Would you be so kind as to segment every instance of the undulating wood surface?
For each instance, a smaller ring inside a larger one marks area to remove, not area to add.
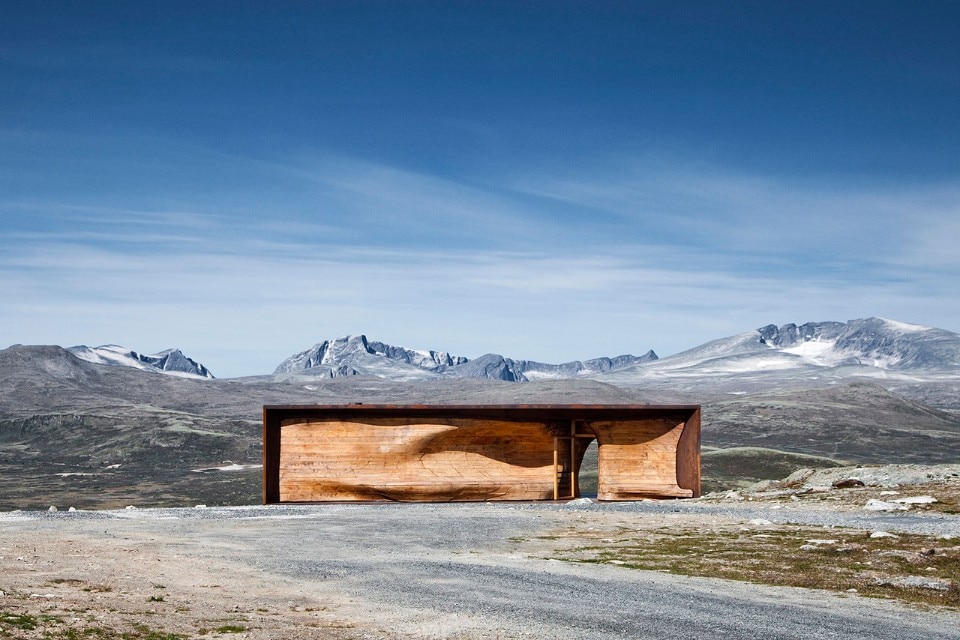
[[[598,448],[598,500],[625,500],[649,497],[694,497],[695,489],[679,487],[677,473],[677,455],[678,445],[685,423],[660,418],[659,420],[592,422],[589,426],[597,434]]]
[[[485,420],[445,420],[441,423],[406,419],[313,420],[281,425],[280,500],[284,502],[336,500],[370,500],[374,499],[444,501],[471,500],[552,500],[554,488],[554,436],[542,423],[504,422]]]
[[[534,500],[565,499],[578,496],[577,476],[587,447],[595,438],[598,443],[598,499],[605,500],[690,497],[700,495],[700,411],[698,406],[550,405],[405,405],[347,405],[264,407],[264,499],[265,503],[380,500],[425,501]]]

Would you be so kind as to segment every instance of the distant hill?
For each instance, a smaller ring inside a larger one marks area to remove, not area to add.
[[[779,477],[790,464],[957,462],[960,440],[960,335],[941,330],[873,318],[846,322],[769,325],[661,359],[652,354],[597,359],[553,365],[489,354],[472,360],[439,351],[405,349],[355,336],[325,341],[284,361],[274,374],[236,379],[212,379],[196,362],[174,351],[142,357],[125,349],[17,345],[0,351],[0,508],[98,507],[252,503],[260,499],[261,417],[263,404],[400,403],[697,403],[703,405],[703,446],[711,461],[704,469],[723,470],[707,487],[735,486],[758,478]]]
[[[365,376],[276,380],[272,377],[226,380],[164,375],[142,368],[89,362],[58,346],[16,346],[0,351],[0,508],[46,508],[52,504],[88,508],[209,504],[247,504],[259,502],[261,493],[262,409],[264,404],[409,403],[556,403],[578,401],[589,403],[629,403],[643,400],[599,381],[548,381],[523,385],[476,379],[435,379],[412,384]]]

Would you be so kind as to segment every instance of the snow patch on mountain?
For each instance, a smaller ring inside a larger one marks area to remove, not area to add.
[[[891,330],[906,333],[919,333],[933,330],[933,328],[884,318],[878,318]]]
[[[800,326],[789,324],[781,326],[768,325],[757,330],[760,343],[770,348],[801,357],[811,364],[828,367],[851,363],[883,369],[908,369],[920,367],[950,367],[960,365],[960,336],[945,331],[883,318],[850,320],[846,323],[832,322],[808,323]]]
[[[104,345],[92,348],[84,345],[79,345],[66,349],[81,359],[96,364],[111,366],[124,366],[176,376],[195,378],[214,379],[213,375],[205,366],[186,356],[178,349],[169,349],[153,354],[142,354],[136,351],[117,345]]]
[[[795,346],[782,349],[782,353],[798,356],[808,363],[817,366],[830,367],[839,365],[850,356],[842,353],[838,353],[835,349],[836,340],[828,340],[816,339],[801,343]]]

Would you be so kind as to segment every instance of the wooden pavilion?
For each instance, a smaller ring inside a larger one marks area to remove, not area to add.
[[[349,405],[264,406],[263,415],[264,452],[263,503],[393,500],[404,501],[560,500],[580,497],[578,475],[588,444],[598,442],[598,500],[695,497],[700,495],[700,406],[692,405]]]

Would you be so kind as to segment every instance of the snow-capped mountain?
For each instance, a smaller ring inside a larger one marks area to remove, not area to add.
[[[186,356],[178,349],[168,349],[155,354],[146,355],[130,349],[116,345],[105,345],[91,348],[83,345],[67,348],[77,357],[92,363],[116,366],[125,366],[150,371],[157,371],[166,374],[213,379],[213,375],[205,366]]]
[[[466,358],[439,351],[413,350],[368,340],[364,335],[351,335],[321,342],[306,350],[284,360],[274,371],[274,375],[300,373],[324,377],[335,377],[355,375],[374,375],[393,379],[408,380],[429,378],[446,368],[467,362]]]
[[[371,375],[400,380],[428,379],[439,377],[469,377],[521,382],[538,379],[564,379],[588,376],[656,360],[656,355],[652,350],[641,356],[624,355],[613,358],[604,358],[555,364],[507,358],[497,354],[488,354],[473,360],[441,351],[413,350],[368,340],[366,336],[359,335],[326,340],[283,361],[275,371],[275,375],[294,374],[318,375],[322,377],[336,377],[354,375]]]
[[[697,390],[706,384],[733,391],[789,381],[799,381],[832,378],[865,377],[907,381],[918,377],[954,379],[960,375],[960,335],[947,331],[878,317],[840,322],[833,321],[763,326],[757,329],[713,341],[661,359],[652,350],[640,356],[626,355],[554,364],[512,358],[490,353],[472,360],[443,351],[410,349],[371,340],[361,334],[326,340],[281,362],[274,372],[274,377],[334,377],[366,375],[397,381],[433,380],[440,378],[476,378],[520,382],[553,379],[594,378],[608,383]],[[149,356],[114,344],[94,348],[78,346],[68,349],[76,356],[97,364],[128,366],[148,371],[192,377],[214,378],[208,369],[174,348]]]
[[[769,325],[737,335],[719,339],[639,367],[633,367],[614,372],[603,379],[615,383],[673,385],[686,381],[728,379],[743,387],[753,382],[789,377],[795,380],[853,376],[909,379],[921,375],[960,375],[960,335],[948,331],[879,318],[869,318],[840,322],[812,322],[804,324]]]
[[[806,357],[819,364],[829,365],[846,362],[886,369],[905,370],[920,368],[954,367],[960,365],[960,335],[946,331],[882,318],[869,318],[840,323],[836,322],[808,323],[798,327],[790,323],[778,328],[771,324],[758,330],[763,344],[785,352]]]

